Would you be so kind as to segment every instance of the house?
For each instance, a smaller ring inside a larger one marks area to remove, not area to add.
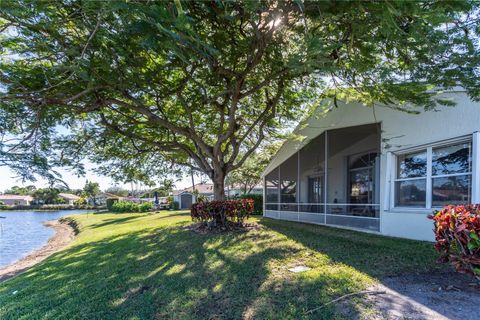
[[[235,185],[231,186],[226,186],[225,192],[228,197],[233,197],[241,195],[243,195],[245,190],[245,186],[239,185]],[[261,184],[257,184],[259,185],[254,186],[249,190],[248,194],[259,194],[259,195],[263,194],[263,185]],[[246,187],[249,188],[251,187]]]
[[[113,194],[104,192],[99,194],[94,197],[91,197],[87,199],[87,202],[89,205],[104,206],[106,205],[107,199],[112,198],[112,199],[125,200],[125,197],[123,197]]]
[[[58,196],[64,200],[66,204],[70,205],[74,205],[76,201],[80,199],[80,197],[74,194],[66,193],[59,193]]]
[[[269,164],[263,174],[264,184],[264,216],[277,219],[305,222],[358,230],[391,236],[421,240],[433,240],[433,222],[427,218],[429,214],[447,204],[480,203],[480,103],[471,101],[463,90],[452,90],[442,96],[457,103],[456,107],[439,107],[434,111],[422,111],[418,114],[397,111],[379,104],[371,108],[352,102],[348,103],[338,102],[338,107],[332,107],[327,110],[319,110],[303,124],[298,126],[296,133],[304,137],[303,141],[287,141]]]
[[[189,187],[182,190],[174,190],[172,194],[173,200],[179,203],[179,209],[190,209],[191,205],[196,202],[196,197],[193,191],[195,189],[199,196],[205,196],[208,200],[212,200],[214,195],[213,188],[213,184],[201,183],[199,184],[195,184],[195,187]]]
[[[31,204],[33,200],[33,197],[28,195],[17,195],[3,194],[5,195],[0,195],[0,202],[3,202],[3,204],[8,205],[27,205],[27,206]]]

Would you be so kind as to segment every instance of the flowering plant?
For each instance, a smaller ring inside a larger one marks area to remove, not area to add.
[[[221,201],[199,202],[192,205],[191,212],[192,220],[223,228],[228,228],[229,224],[240,224],[252,214],[254,210],[254,200],[231,200]]]
[[[429,216],[430,219],[434,220],[436,241],[435,248],[441,255],[439,261],[452,263],[458,272],[470,274],[480,278],[480,205],[449,205]]]

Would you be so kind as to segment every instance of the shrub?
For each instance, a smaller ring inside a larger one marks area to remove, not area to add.
[[[197,195],[196,200],[196,202],[208,202],[209,200],[205,195],[199,194],[201,195]]]
[[[61,197],[57,197],[54,201],[55,204],[66,204],[66,200],[65,199]]]
[[[458,272],[470,274],[475,276],[480,279],[480,205],[463,205],[455,206],[452,205],[444,207],[441,211],[436,212],[428,217],[434,221],[436,242],[435,249],[441,253],[439,261],[452,263]]]
[[[178,210],[179,208],[179,202],[177,201],[172,201],[170,204],[170,208],[173,210]]]
[[[144,202],[140,204],[138,204],[137,212],[147,212],[152,210],[153,208],[153,203],[149,202]]]
[[[263,211],[263,195],[259,194],[246,194],[238,196],[240,199],[244,199],[253,200],[254,202],[254,210],[252,214],[257,215],[262,215]]]
[[[111,211],[114,212],[124,213],[125,212],[147,212],[152,210],[154,205],[150,202],[144,202],[139,204],[129,201],[114,201],[111,205]]]
[[[86,198],[84,197],[80,197],[80,198],[74,201],[74,205],[79,206],[83,206],[88,204],[88,202]]]
[[[218,227],[224,229],[229,228],[232,224],[235,225],[241,224],[253,213],[254,207],[254,200],[227,200],[225,201],[219,201],[201,202],[193,204],[191,210],[191,216],[193,221],[197,221],[206,224],[210,227]]]
[[[106,201],[106,206],[108,210],[113,211],[112,208],[114,203],[119,201],[119,199],[117,198],[107,198]]]

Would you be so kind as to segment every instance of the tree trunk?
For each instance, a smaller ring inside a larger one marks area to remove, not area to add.
[[[214,200],[218,200],[221,201],[225,200],[225,192],[224,188],[225,184],[225,179],[226,175],[222,172],[218,172],[214,172],[213,182],[214,186]]]

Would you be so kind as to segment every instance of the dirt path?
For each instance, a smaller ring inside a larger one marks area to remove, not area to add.
[[[12,264],[2,268],[0,268],[0,283],[23,272],[42,261],[68,244],[75,238],[75,233],[72,227],[67,224],[60,223],[59,221],[48,221],[43,224],[55,230],[55,235],[49,239],[46,245]]]
[[[433,319],[438,320],[449,319],[478,320],[480,316],[480,284],[471,277],[453,272],[446,272],[442,273],[418,274],[385,278],[378,284],[372,286],[369,290],[385,290],[386,294],[365,297],[365,303],[369,310],[374,310],[374,315],[370,314],[367,319],[387,319],[391,320],[404,319]]]

